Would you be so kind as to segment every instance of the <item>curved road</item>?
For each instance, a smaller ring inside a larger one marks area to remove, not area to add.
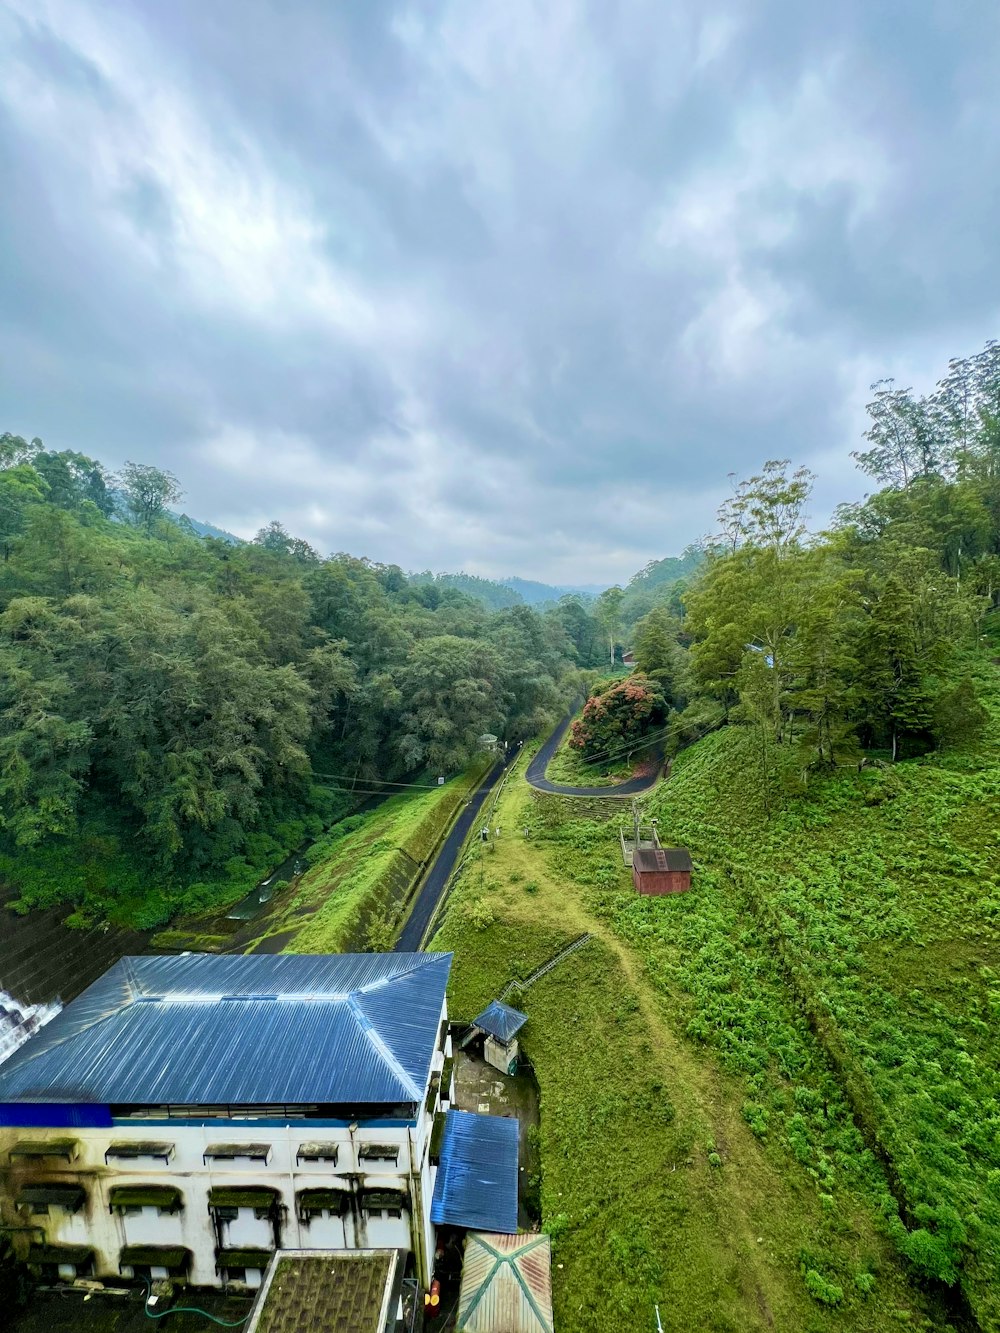
[[[466,838],[485,800],[503,773],[506,759],[501,757],[488,773],[458,817],[437,854],[431,862],[419,887],[408,917],[393,948],[394,953],[420,951],[423,938]]]
[[[629,797],[649,790],[658,781],[662,767],[662,749],[657,747],[657,766],[652,775],[634,778],[613,786],[602,786],[582,787],[553,783],[545,777],[546,769],[571,722],[571,716],[567,715],[557,726],[530,763],[525,776],[529,784],[538,790],[546,793],[580,797]]]
[[[455,865],[462,847],[483,805],[502,775],[507,761],[506,757],[498,760],[462,811],[424,875],[403,928],[393,948],[394,952],[418,951]],[[662,749],[657,749],[658,764],[652,775],[630,779],[614,786],[577,787],[550,782],[545,776],[546,769],[572,719],[568,714],[556,727],[529,764],[525,777],[530,785],[545,793],[582,797],[623,798],[647,791],[658,781],[662,767]]]

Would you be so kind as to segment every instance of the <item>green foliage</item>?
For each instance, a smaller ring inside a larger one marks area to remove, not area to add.
[[[648,959],[655,976],[687,1019],[687,1032],[747,1081],[742,1116],[762,1142],[781,1141],[792,1158],[815,1177],[817,1192],[838,1202],[844,1179],[875,1178],[873,1150],[891,1162],[896,1198],[883,1189],[881,1206],[887,1232],[920,1276],[947,1284],[961,1283],[985,1327],[998,1315],[991,1276],[1000,1230],[1000,1151],[990,1127],[1000,1096],[1000,1047],[995,1036],[1000,994],[993,960],[1000,945],[1000,890],[994,810],[1000,793],[1000,677],[991,663],[967,657],[962,673],[989,720],[977,742],[916,760],[820,775],[804,791],[792,746],[774,746],[764,786],[752,729],[729,727],[678,756],[670,783],[649,802],[666,840],[690,847],[696,864],[693,890],[664,916],[662,905],[635,899],[614,908],[617,927]],[[822,1043],[824,1069],[810,1053],[809,1033]],[[782,1091],[784,1080],[792,1080],[794,1096]]]
[[[496,916],[495,909],[486,898],[477,898],[468,903],[466,909],[466,917],[472,927],[478,931],[485,931],[495,924]]]
[[[665,719],[667,706],[662,690],[655,681],[640,675],[633,675],[612,683],[588,699],[579,720],[573,723],[569,744],[589,759],[605,759],[632,748],[639,749],[644,738],[659,727]]]
[[[90,916],[159,923],[176,910],[212,910],[253,885],[255,877],[389,782],[413,781],[427,785],[468,768],[486,733],[516,742],[546,727],[565,707],[562,680],[577,664],[577,652],[559,620],[516,603],[491,613],[456,588],[429,589],[410,583],[399,569],[341,555],[325,560],[273,522],[249,545],[196,536],[190,526],[166,520],[180,493],[176,479],[159,469],[129,461],[116,479],[81,454],[46,452],[41,442],[0,436],[0,847],[26,903],[62,895]],[[120,850],[89,859],[85,888],[79,874],[61,875],[62,851],[87,826],[107,831]],[[344,827],[331,833],[312,854],[313,863],[329,856]]]
[[[827,1280],[814,1268],[805,1269],[803,1276],[806,1288],[815,1301],[821,1304],[829,1306],[836,1306],[840,1304],[844,1297],[843,1289],[838,1285]]]
[[[529,827],[531,838],[502,840],[496,851],[498,883],[485,894],[474,857],[459,877],[434,947],[456,951],[448,1006],[456,1021],[473,1016],[512,979],[526,976],[584,929],[595,936],[588,945],[510,1002],[530,1015],[521,1040],[541,1088],[540,1158],[542,1228],[554,1238],[553,1290],[557,1325],[592,1333],[645,1326],[655,1301],[677,1327],[753,1330],[820,1327],[818,1318],[836,1317],[840,1327],[882,1333],[892,1308],[923,1307],[902,1260],[894,1259],[879,1202],[889,1191],[877,1160],[866,1150],[817,1041],[796,1006],[773,948],[722,877],[711,894],[710,910],[703,913],[704,873],[699,864],[695,890],[679,899],[636,899],[617,844],[617,805],[534,797],[522,782],[510,781],[497,816],[506,827]],[[844,1292],[839,1306],[820,1309],[804,1284],[799,1251],[810,1245],[809,1267]],[[800,1166],[786,1146],[786,1131],[794,1116],[808,1153]],[[854,1284],[854,1274],[878,1265],[880,1293],[869,1296]],[[752,1136],[740,1109],[766,1112],[768,1131],[763,1141]],[[480,930],[472,920],[483,896],[495,910],[494,924]],[[705,1040],[686,1038],[685,1028],[701,1017]],[[539,885],[533,896],[520,891],[525,881]]]

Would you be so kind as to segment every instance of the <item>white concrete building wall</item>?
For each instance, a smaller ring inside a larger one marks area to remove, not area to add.
[[[239,1188],[265,1187],[280,1192],[282,1246],[294,1248],[375,1247],[414,1249],[410,1213],[427,1266],[433,1262],[433,1229],[429,1220],[433,1181],[428,1155],[431,1128],[444,1088],[429,1109],[421,1102],[414,1127],[362,1126],[352,1134],[349,1128],[297,1121],[282,1126],[262,1125],[251,1119],[210,1121],[204,1124],[129,1121],[102,1128],[0,1128],[0,1213],[8,1225],[37,1221],[52,1244],[86,1244],[95,1250],[95,1270],[102,1276],[118,1276],[120,1250],[127,1244],[182,1245],[192,1253],[191,1282],[214,1286],[222,1280],[215,1270],[216,1227],[207,1202],[212,1186]],[[315,1217],[308,1225],[300,1224],[295,1200],[298,1190],[327,1187],[351,1188],[350,1176],[359,1175],[363,1188],[405,1192],[412,1202],[400,1218],[362,1213],[357,1228],[350,1217]],[[13,1196],[27,1180],[83,1184],[88,1201],[77,1214],[68,1214],[53,1204],[48,1215],[30,1219],[13,1207]],[[142,1213],[124,1217],[110,1210],[109,1191],[114,1185],[171,1185],[182,1192],[182,1209],[173,1216],[144,1205]],[[254,1218],[253,1209],[241,1209],[237,1219],[226,1226],[222,1239],[225,1247],[274,1248],[271,1220]],[[21,1141],[74,1139],[79,1152],[72,1164],[55,1158],[9,1161],[9,1150]],[[267,1160],[220,1160],[204,1157],[209,1146],[222,1144],[267,1144]],[[172,1145],[171,1157],[117,1158],[104,1156],[112,1144],[154,1142]],[[337,1144],[337,1162],[299,1160],[299,1148],[312,1143]],[[398,1145],[396,1162],[364,1158],[365,1145]],[[445,1051],[435,1050],[430,1072],[441,1072]]]
[[[308,1224],[301,1222],[298,1232],[299,1239],[290,1247],[304,1249],[324,1249],[355,1248],[353,1241],[353,1227],[351,1231],[351,1239],[348,1238],[349,1219],[325,1209],[323,1213],[311,1213]],[[409,1241],[402,1248],[409,1248]]]
[[[102,1276],[118,1276],[120,1250],[127,1244],[182,1245],[192,1252],[191,1282],[211,1286],[222,1280],[215,1270],[216,1226],[208,1202],[211,1187],[276,1189],[282,1206],[281,1244],[299,1248],[362,1244],[412,1249],[408,1211],[399,1220],[377,1215],[364,1218],[362,1239],[355,1240],[350,1218],[315,1219],[307,1226],[299,1222],[296,1193],[309,1188],[336,1187],[351,1190],[348,1175],[363,1174],[362,1188],[411,1192],[409,1134],[405,1128],[362,1128],[352,1136],[347,1129],[298,1123],[284,1128],[226,1123],[210,1126],[133,1124],[98,1129],[54,1130],[0,1130],[0,1161],[6,1162],[8,1152],[18,1141],[74,1137],[80,1149],[72,1165],[52,1158],[16,1165],[5,1172],[12,1195],[26,1179],[81,1183],[87,1191],[87,1204],[73,1215],[52,1204],[48,1214],[29,1219],[43,1227],[51,1244],[87,1244],[95,1250],[95,1269]],[[182,1192],[182,1210],[172,1215],[144,1205],[141,1212],[124,1216],[110,1209],[110,1188],[127,1184],[172,1185]],[[254,1216],[253,1208],[241,1208],[235,1220],[221,1224],[224,1247],[272,1249],[275,1243],[271,1220]],[[268,1161],[202,1159],[206,1147],[225,1142],[268,1143]],[[157,1158],[104,1159],[111,1143],[153,1141],[174,1145],[169,1163]],[[339,1145],[336,1168],[328,1162],[295,1161],[299,1146],[317,1141]],[[425,1179],[421,1193],[429,1210],[429,1182],[426,1178],[427,1126],[421,1122],[413,1149],[416,1168],[422,1150]],[[364,1159],[364,1144],[399,1145],[397,1162]],[[3,1216],[12,1224],[27,1220],[5,1199]],[[421,1109],[420,1122],[430,1121]]]

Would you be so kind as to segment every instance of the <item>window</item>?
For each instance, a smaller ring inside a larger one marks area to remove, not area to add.
[[[402,1215],[402,1212],[400,1208],[388,1208],[385,1212],[386,1216],[391,1219],[401,1219]]]
[[[109,1205],[111,1211],[117,1211],[126,1216],[138,1215],[145,1207],[155,1207],[158,1215],[168,1214],[176,1212],[183,1206],[180,1190],[174,1186],[155,1184],[130,1184],[128,1185],[112,1185],[109,1191]]]
[[[203,1155],[203,1161],[207,1164],[208,1160],[223,1161],[231,1161],[248,1160],[266,1164],[270,1155],[271,1148],[269,1144],[258,1144],[218,1144],[207,1147]]]
[[[105,1160],[140,1160],[144,1159],[161,1160],[167,1165],[174,1153],[174,1145],[170,1143],[142,1141],[112,1143],[105,1152]]]
[[[228,1222],[235,1221],[238,1217],[239,1209],[236,1207],[217,1207],[213,1209],[217,1220]]]
[[[64,1212],[69,1215],[76,1213],[86,1202],[86,1192],[83,1186],[76,1183],[54,1183],[50,1184],[28,1184],[19,1191],[17,1198],[17,1207],[27,1208],[32,1216],[48,1216],[54,1211]]]

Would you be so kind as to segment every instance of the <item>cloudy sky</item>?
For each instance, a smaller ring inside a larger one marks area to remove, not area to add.
[[[404,565],[581,583],[613,581],[709,532],[730,471],[746,476],[769,457],[790,457],[817,470],[816,519],[865,488],[853,465],[869,383],[886,373],[927,388],[948,362],[1000,333],[1000,9],[995,0],[754,0],[439,0],[133,0],[0,0],[0,428],[42,437],[49,447],[82,449],[117,467],[126,457],[170,468],[183,482],[187,512],[247,536],[272,517],[318,545]]]

